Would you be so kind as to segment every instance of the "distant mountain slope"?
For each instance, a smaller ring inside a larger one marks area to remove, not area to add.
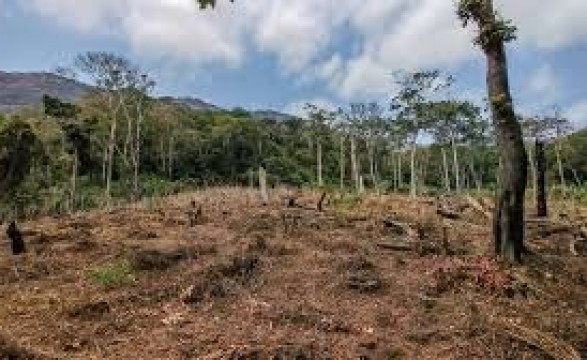
[[[291,115],[272,110],[255,110],[257,111],[252,111],[251,114],[256,118],[266,120],[266,119],[278,121],[277,122],[291,121],[297,118]]]
[[[23,106],[39,104],[43,95],[46,94],[60,99],[64,101],[74,101],[92,88],[87,85],[54,74],[41,72],[31,73],[12,73],[0,71],[0,109],[13,109]]]
[[[45,94],[58,98],[63,101],[71,102],[75,101],[85,94],[92,90],[92,86],[54,74],[45,72],[8,72],[0,71],[0,110],[12,110],[20,107],[40,104],[43,95]],[[193,110],[200,111],[223,111],[224,109],[215,105],[194,97],[176,97],[164,96],[159,99],[163,101],[185,106]],[[256,110],[250,112],[253,117],[260,119],[270,119],[278,122],[287,121],[295,118],[295,117],[272,110]]]
[[[180,105],[186,106],[193,110],[208,111],[219,111],[223,110],[223,109],[215,105],[206,102],[200,99],[191,97],[175,97],[165,96],[160,98],[161,101],[168,102]]]

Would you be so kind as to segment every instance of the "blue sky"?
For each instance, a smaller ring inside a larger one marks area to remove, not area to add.
[[[59,65],[68,65],[76,54],[91,50],[105,50],[122,54],[149,70],[158,81],[157,92],[161,94],[195,96],[225,107],[269,108],[296,113],[306,101],[325,106],[339,106],[355,100],[384,100],[393,93],[392,73],[396,70],[436,68],[453,73],[458,81],[453,94],[477,100],[484,95],[484,60],[471,43],[471,31],[461,29],[454,15],[453,2],[444,0],[239,0],[234,5],[222,4],[214,11],[199,12],[191,0],[0,0],[0,69],[12,71],[52,70]],[[519,110],[528,114],[545,112],[557,104],[578,127],[587,125],[587,0],[560,0],[555,3],[547,0],[495,0],[502,12],[519,26],[519,40],[509,47],[511,82]]]

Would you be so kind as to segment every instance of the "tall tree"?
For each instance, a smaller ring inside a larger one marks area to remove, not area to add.
[[[509,84],[505,43],[515,40],[516,29],[510,22],[503,19],[494,9],[492,0],[459,0],[457,11],[458,16],[463,22],[463,26],[467,26],[471,21],[477,25],[477,36],[474,42],[481,48],[485,55],[487,63],[487,89],[492,118],[496,133],[501,163],[499,189],[497,194],[494,218],[494,240],[496,253],[501,254],[506,260],[514,262],[521,262],[524,250],[524,200],[527,177],[527,158],[520,124],[515,114]]]
[[[422,131],[427,127],[425,109],[425,102],[437,91],[447,85],[438,70],[409,73],[397,73],[396,80],[400,88],[398,93],[392,98],[391,107],[392,112],[397,114],[398,121],[402,122],[410,135],[410,197],[417,197],[417,182],[416,155],[419,137]]]

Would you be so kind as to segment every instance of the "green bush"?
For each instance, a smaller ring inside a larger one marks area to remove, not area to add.
[[[121,261],[104,265],[91,271],[90,278],[96,284],[107,289],[118,287],[133,282],[135,278],[134,277],[131,265],[126,261]]]

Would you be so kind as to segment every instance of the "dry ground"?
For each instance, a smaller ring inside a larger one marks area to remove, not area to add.
[[[262,207],[255,194],[243,189],[217,188],[106,212],[82,213],[58,219],[44,218],[21,225],[28,244],[28,255],[21,265],[20,280],[13,274],[7,246],[0,251],[0,359],[567,359],[587,358],[587,266],[584,240],[576,242],[576,256],[571,255],[569,244],[576,234],[567,217],[528,223],[528,244],[533,253],[519,268],[510,268],[491,259],[489,219],[461,198],[439,200],[458,215],[457,220],[437,216],[438,199],[409,200],[400,196],[368,196],[359,201],[331,196],[323,213],[313,209],[321,194],[303,193],[297,200],[298,208],[286,208],[276,193],[272,204]],[[202,206],[202,216],[190,227],[191,200]],[[580,209],[574,210],[573,221],[585,221]]]

